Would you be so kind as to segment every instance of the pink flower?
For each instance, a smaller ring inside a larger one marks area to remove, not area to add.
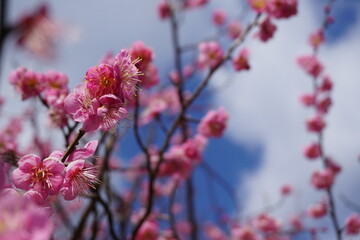
[[[266,42],[273,37],[275,30],[276,32],[277,27],[271,21],[270,17],[268,17],[259,25],[260,29],[257,36],[259,37],[261,41]]]
[[[229,23],[227,28],[228,34],[228,35],[230,38],[231,39],[235,39],[237,38],[242,34],[243,28],[240,22],[236,21],[233,21]]]
[[[327,113],[332,104],[332,101],[330,97],[328,96],[325,97],[319,100],[316,104],[316,108],[318,112],[323,114]]]
[[[313,159],[318,158],[321,154],[321,150],[320,146],[316,143],[313,143],[305,147],[304,152],[305,157],[307,157],[309,159]]]
[[[234,228],[231,230],[232,239],[237,240],[257,240],[259,239],[256,234],[254,230],[248,226],[244,226],[240,227]]]
[[[213,68],[219,64],[223,59],[223,51],[220,46],[218,42],[214,41],[210,41],[212,42],[203,42],[199,44],[199,51],[198,62],[201,68],[208,67]]]
[[[167,0],[161,0],[158,5],[157,8],[157,10],[159,18],[163,20],[168,18],[169,17],[171,13],[171,9],[170,5],[169,5]]]
[[[333,86],[332,80],[331,80],[329,76],[325,76],[322,80],[321,85],[320,83],[319,90],[322,92],[328,92],[332,90]]]
[[[225,240],[229,239],[229,238],[220,228],[213,224],[206,224],[204,228],[204,232],[206,236],[209,240]]]
[[[250,66],[248,60],[249,54],[249,50],[245,48],[241,50],[237,56],[237,57],[234,58],[232,62],[233,64],[233,66],[236,71],[249,70],[250,68]]]
[[[286,196],[290,194],[291,194],[292,190],[293,192],[292,186],[288,184],[284,184],[281,188],[280,191],[281,189],[281,194],[284,196]]]
[[[0,239],[5,240],[24,240],[22,239],[31,240],[45,240],[50,239],[54,229],[54,225],[49,216],[48,210],[34,203],[32,198],[22,196],[14,191],[9,191],[5,192],[2,192],[0,196],[0,222],[1,224]]]
[[[220,9],[217,9],[213,11],[212,18],[213,23],[217,26],[223,25],[225,23],[227,16],[226,12],[225,11]]]
[[[207,143],[207,139],[201,135],[197,135],[193,138],[186,139],[188,140],[180,146],[183,149],[185,157],[190,161],[193,163],[200,163],[202,159],[202,153]]]
[[[60,31],[60,26],[56,23],[50,19],[49,15],[48,6],[44,5],[39,6],[34,13],[25,15],[16,26],[17,33],[19,34],[17,41],[17,44],[22,47],[23,47],[32,53],[41,57],[49,58],[53,57],[54,53],[55,39],[59,35]]]
[[[45,98],[49,95],[57,95],[57,96],[63,93],[67,94],[68,92],[67,83],[68,85],[68,78],[66,74],[58,72],[54,70],[50,70],[45,74],[43,76],[44,86],[44,90]]]
[[[23,67],[20,67],[10,73],[9,80],[10,84],[12,84],[15,88],[17,92],[21,94],[22,98],[22,100],[25,100],[31,97],[37,96],[40,94],[44,87],[43,82],[43,76],[40,74],[34,72]]]
[[[339,164],[334,161],[329,157],[326,157],[325,160],[326,165],[328,169],[332,171],[334,174],[335,175],[339,173],[340,171],[341,173],[342,168]]]
[[[329,169],[324,169],[326,170],[316,171],[314,172],[311,178],[311,182],[313,186],[317,189],[327,189],[331,187],[334,181],[334,173]]]
[[[85,76],[86,86],[91,97],[92,98],[99,98],[104,95],[109,94],[114,94],[119,95],[119,87],[120,85],[113,67],[107,64],[100,64],[99,66],[95,66],[88,69]]]
[[[198,126],[198,132],[202,135],[209,138],[210,137],[214,137],[218,138],[221,137],[226,127],[228,118],[229,117],[226,111],[222,107],[217,110],[218,111],[213,110],[209,111],[202,119]]]
[[[185,8],[190,9],[188,8],[193,8],[200,7],[208,3],[208,0],[185,0],[184,7]]]
[[[306,121],[307,128],[310,132],[314,132],[318,133],[321,132],[326,125],[325,121],[323,119],[322,115],[319,115],[319,114],[311,118]]]
[[[261,213],[263,214],[258,215],[254,222],[254,224],[258,229],[264,233],[274,233],[279,231],[280,227],[280,223],[274,218],[265,213]]]
[[[302,231],[304,227],[304,226],[299,216],[292,216],[289,221],[290,221],[291,224],[296,231]]]
[[[114,95],[109,94],[102,96],[99,100],[99,105],[96,109],[96,114],[91,116],[84,122],[83,129],[86,132],[90,132],[99,129],[107,131],[112,130],[116,125],[119,121],[127,117],[128,111],[124,108],[122,103],[120,99]]]
[[[306,107],[312,106],[314,105],[316,100],[316,96],[313,94],[312,93],[308,94],[307,93],[302,95],[301,95],[299,99],[301,103],[302,103],[306,106],[308,106]]]
[[[310,206],[307,210],[307,213],[310,217],[315,218],[319,218],[324,217],[327,213],[328,206],[326,202],[327,201],[321,201],[321,202]]]
[[[94,155],[98,145],[98,141],[96,140],[94,140],[89,142],[82,148],[78,148],[76,149],[66,158],[65,163],[70,163],[76,160],[82,159],[86,159]],[[63,156],[63,152],[58,151],[54,151],[50,156],[57,156],[61,158]]]
[[[253,10],[259,13],[263,12],[265,10],[266,6],[266,4],[267,0],[248,0],[248,2]]]
[[[136,237],[136,240],[157,240],[159,232],[159,227],[157,223],[155,221],[151,220],[146,220],[140,228]]]
[[[320,29],[310,35],[309,40],[310,45],[315,49],[317,49],[324,41],[325,40],[323,31],[324,30]]]
[[[150,88],[157,85],[159,83],[160,79],[159,80],[158,70],[155,65],[151,64],[149,64],[143,72],[143,73],[144,74],[139,76],[139,80],[141,81],[141,86],[145,88]]]
[[[65,200],[71,200],[75,199],[78,195],[85,196],[90,186],[93,190],[100,183],[97,177],[97,172],[95,167],[91,163],[87,161],[82,159],[77,160],[73,161],[66,167],[64,183],[61,189],[61,192]]]
[[[63,175],[62,173],[65,167],[63,163],[59,159],[51,157],[42,160],[36,155],[32,154],[28,154],[21,158],[18,162],[18,168],[13,171],[12,178],[13,183],[16,187],[21,189],[28,190],[32,189],[40,193],[45,197],[48,195],[57,195],[62,185],[63,181]]]
[[[316,78],[320,75],[323,70],[323,66],[318,60],[315,56],[311,55],[307,55],[309,56],[303,56],[298,58],[298,63],[305,71],[306,72],[315,78]]]
[[[297,0],[268,0],[266,6],[266,10],[270,16],[271,16],[278,19],[283,18],[288,18],[292,16],[297,14]]]
[[[133,59],[134,60],[138,59],[142,60],[138,62],[137,61],[136,66],[139,70],[144,71],[147,67],[153,60],[154,56],[154,51],[143,43],[142,41],[137,41],[135,42],[134,42],[131,48],[131,55]]]
[[[130,52],[124,49],[119,52],[120,53],[116,56],[116,60],[114,64],[114,68],[118,78],[119,78],[121,94],[120,98],[126,100],[132,101],[138,89],[137,84],[141,83],[138,76],[142,74],[136,66],[136,64],[140,61],[139,59],[133,60]]]
[[[355,235],[359,234],[360,230],[360,216],[358,214],[354,213],[348,217],[345,222],[345,230],[347,235]]]

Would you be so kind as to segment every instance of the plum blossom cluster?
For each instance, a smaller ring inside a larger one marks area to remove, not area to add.
[[[18,188],[27,191],[34,191],[39,197],[45,201],[48,196],[56,196],[60,193],[62,194],[65,200],[73,200],[79,195],[85,195],[90,188],[88,187],[95,188],[98,183],[96,167],[88,160],[94,153],[97,147],[97,141],[91,141],[81,148],[75,150],[63,161],[64,152],[58,151],[52,152],[47,158],[43,159],[34,154],[28,154],[19,159],[17,168],[12,172],[12,183]]]
[[[322,163],[323,168],[319,170],[314,171],[311,176],[311,185],[317,190],[325,191],[326,197],[320,202],[309,207],[307,212],[310,217],[315,218],[322,218],[328,214],[333,223],[334,229],[339,239],[341,239],[342,230],[337,216],[335,210],[335,200],[333,196],[333,187],[337,176],[341,170],[341,166],[325,153],[323,146],[323,132],[327,125],[325,119],[332,104],[331,94],[333,87],[333,82],[331,78],[325,74],[325,67],[317,57],[318,48],[325,42],[324,32],[329,25],[334,20],[330,16],[330,10],[328,4],[325,8],[325,18],[323,26],[310,35],[309,40],[309,44],[313,50],[312,54],[300,56],[297,60],[300,67],[312,80],[312,92],[304,94],[300,98],[301,103],[306,107],[312,109],[314,113],[312,117],[308,118],[305,123],[308,131],[316,136],[316,140],[309,144],[304,149],[304,155],[307,159],[312,160],[320,159]],[[360,233],[359,217],[354,214],[347,218],[345,225],[345,232],[348,236]]]
[[[112,130],[118,122],[128,116],[128,112],[127,107],[133,102],[139,88],[140,81],[139,76],[142,74],[136,65],[141,61],[139,58],[133,60],[131,52],[122,49],[116,57],[112,65],[105,63],[95,66],[89,68],[85,76],[85,81],[75,87],[74,92],[68,95],[64,100],[64,108],[72,117],[77,122],[83,122],[83,131],[87,132],[91,132],[99,129],[107,131]]]

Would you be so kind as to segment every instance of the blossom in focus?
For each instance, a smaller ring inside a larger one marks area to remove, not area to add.
[[[63,181],[63,171],[65,167],[63,163],[57,158],[49,157],[43,160],[38,156],[33,154],[29,154],[22,157],[18,162],[18,168],[13,171],[12,176],[12,181],[14,185],[18,188],[25,190],[29,190],[31,189],[38,192],[43,196],[46,197],[49,195],[57,195],[62,185]]]
[[[198,126],[198,133],[208,138],[210,137],[214,137],[218,138],[222,136],[227,124],[228,118],[228,113],[223,109],[225,108],[220,108],[220,109],[216,111],[214,110],[210,110],[201,120],[201,121]]]
[[[79,159],[73,161],[69,163],[65,170],[65,174],[64,183],[61,189],[61,192],[65,200],[71,200],[75,199],[78,195],[82,196],[86,194],[90,187],[95,189],[97,184],[99,184],[96,167],[92,164],[84,159]]]

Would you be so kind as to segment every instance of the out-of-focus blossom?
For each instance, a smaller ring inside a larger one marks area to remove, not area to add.
[[[227,16],[226,12],[223,10],[221,9],[217,9],[213,11],[212,15],[212,19],[213,23],[217,26],[221,26],[222,25],[226,22]]]
[[[266,10],[269,15],[273,17],[278,19],[291,17],[297,14],[297,0],[267,0],[266,6]]]
[[[309,40],[309,44],[315,49],[317,49],[325,40],[324,34],[322,29],[318,30],[310,35]]]
[[[209,111],[202,119],[198,126],[198,133],[206,137],[214,137],[218,138],[221,137],[226,127],[228,118],[229,117],[226,111],[222,108],[216,111],[214,110]]]
[[[159,18],[163,20],[168,18],[170,16],[172,9],[171,11],[171,6],[169,4],[167,0],[160,0],[160,1],[157,6],[157,10]]]
[[[354,213],[348,217],[345,222],[345,231],[347,235],[355,235],[359,234],[360,230],[360,216],[358,214]]]
[[[27,69],[23,67],[20,67],[10,73],[9,80],[10,84],[14,86],[16,91],[22,96],[22,100],[25,100],[31,97],[34,97],[39,95],[43,89],[44,88],[43,79],[43,75],[32,71]]]
[[[238,55],[234,58],[233,59],[232,63],[235,70],[237,71],[248,70],[250,69],[250,65],[248,61],[249,55],[249,50],[246,48],[245,48],[241,50]]]
[[[307,56],[302,56],[297,59],[298,63],[304,70],[306,72],[315,78],[316,78],[321,74],[323,70],[323,66],[315,56],[311,55],[305,55]]]
[[[217,65],[221,62],[223,58],[223,54],[224,54],[219,43],[215,41],[212,41],[208,42],[203,42],[199,44],[199,50],[198,63],[200,68],[210,67],[211,68],[215,67]]]
[[[304,149],[304,153],[305,157],[307,157],[309,159],[314,159],[318,158],[321,154],[321,150],[320,146],[316,143],[311,143],[313,144],[307,145]]]
[[[229,23],[227,27],[228,35],[230,38],[231,39],[235,39],[237,38],[242,34],[243,28],[241,23],[237,21],[233,21]]]
[[[271,18],[267,17],[263,22],[261,22],[259,26],[260,28],[259,32],[257,34],[261,41],[266,42],[273,37],[274,34],[277,28],[276,25],[271,22]]]
[[[311,178],[311,182],[313,186],[317,189],[326,189],[330,188],[333,184],[334,182],[334,172],[329,169],[323,169],[325,170],[315,171],[313,174]]]
[[[46,240],[51,238],[51,234],[53,233],[54,225],[49,216],[49,212],[46,209],[31,201],[35,198],[24,197],[14,191],[3,191],[0,195],[0,224],[1,228],[0,235],[0,239],[5,240],[23,239],[30,240]]]

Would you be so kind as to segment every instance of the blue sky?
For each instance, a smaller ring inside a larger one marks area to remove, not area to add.
[[[239,202],[249,210],[256,209],[277,199],[281,183],[290,182],[295,186],[295,196],[279,215],[286,217],[294,206],[298,209],[306,207],[308,203],[319,199],[319,194],[305,187],[309,186],[306,179],[298,180],[302,176],[308,176],[314,167],[301,157],[301,148],[311,137],[305,131],[302,120],[310,115],[297,103],[297,95],[310,89],[309,80],[295,65],[295,56],[311,52],[306,43],[308,34],[320,25],[322,14],[321,7],[326,1],[301,0],[299,17],[287,22],[280,22],[278,26],[279,30],[272,42],[260,45],[254,41],[245,42],[251,52],[253,70],[249,73],[235,75],[225,69],[216,75],[213,87],[224,79],[231,78],[231,89],[212,95],[207,99],[212,106],[224,105],[233,117],[225,137],[220,140],[211,140],[204,157],[238,192]],[[139,0],[125,1],[110,0],[101,2],[93,0],[68,1],[49,1],[54,15],[67,29],[67,33],[59,47],[59,58],[51,62],[35,61],[27,54],[15,49],[11,43],[7,44],[3,77],[14,67],[14,62],[39,71],[43,71],[53,68],[68,74],[71,80],[71,86],[78,84],[89,66],[93,66],[108,50],[116,52],[131,45],[135,40],[142,40],[156,51],[155,63],[159,68],[163,82],[166,78],[167,72],[173,68],[172,53],[168,23],[160,21],[156,15],[156,1],[143,1]],[[352,55],[359,50],[359,17],[360,2],[356,0],[337,0],[335,4],[335,24],[329,29],[327,45],[321,50],[320,54],[331,76],[338,77],[335,81],[334,108],[329,117],[329,130],[326,134],[328,149],[334,150],[334,155],[344,162],[345,169],[338,188],[356,198],[352,192],[358,184],[360,180],[352,169],[356,165],[356,157],[360,152],[360,143],[354,132],[360,129],[360,115],[345,110],[355,106],[350,104],[360,100],[360,95],[353,90],[360,73],[354,63],[360,58]],[[184,16],[184,22],[181,29],[183,43],[195,42],[215,32],[210,23],[210,14],[214,8],[219,7],[226,9],[231,17],[237,16],[237,8],[242,9],[239,1],[230,0],[226,1],[214,1],[202,11],[192,11]],[[41,2],[34,0],[13,0],[10,5],[11,9],[11,19],[15,19],[23,12]],[[122,141],[122,148],[130,151],[120,153],[123,158],[132,158],[135,153],[131,129]],[[198,206],[208,199],[202,170],[198,169],[195,174],[201,183],[198,187]],[[226,210],[231,211],[231,202],[222,189],[217,186],[218,200]],[[11,97],[17,97],[2,81],[1,92]],[[206,214],[206,207],[199,207],[198,216]],[[350,120],[344,121],[345,116],[351,116]],[[16,110],[6,109],[10,114]],[[295,198],[301,196],[300,204]]]

